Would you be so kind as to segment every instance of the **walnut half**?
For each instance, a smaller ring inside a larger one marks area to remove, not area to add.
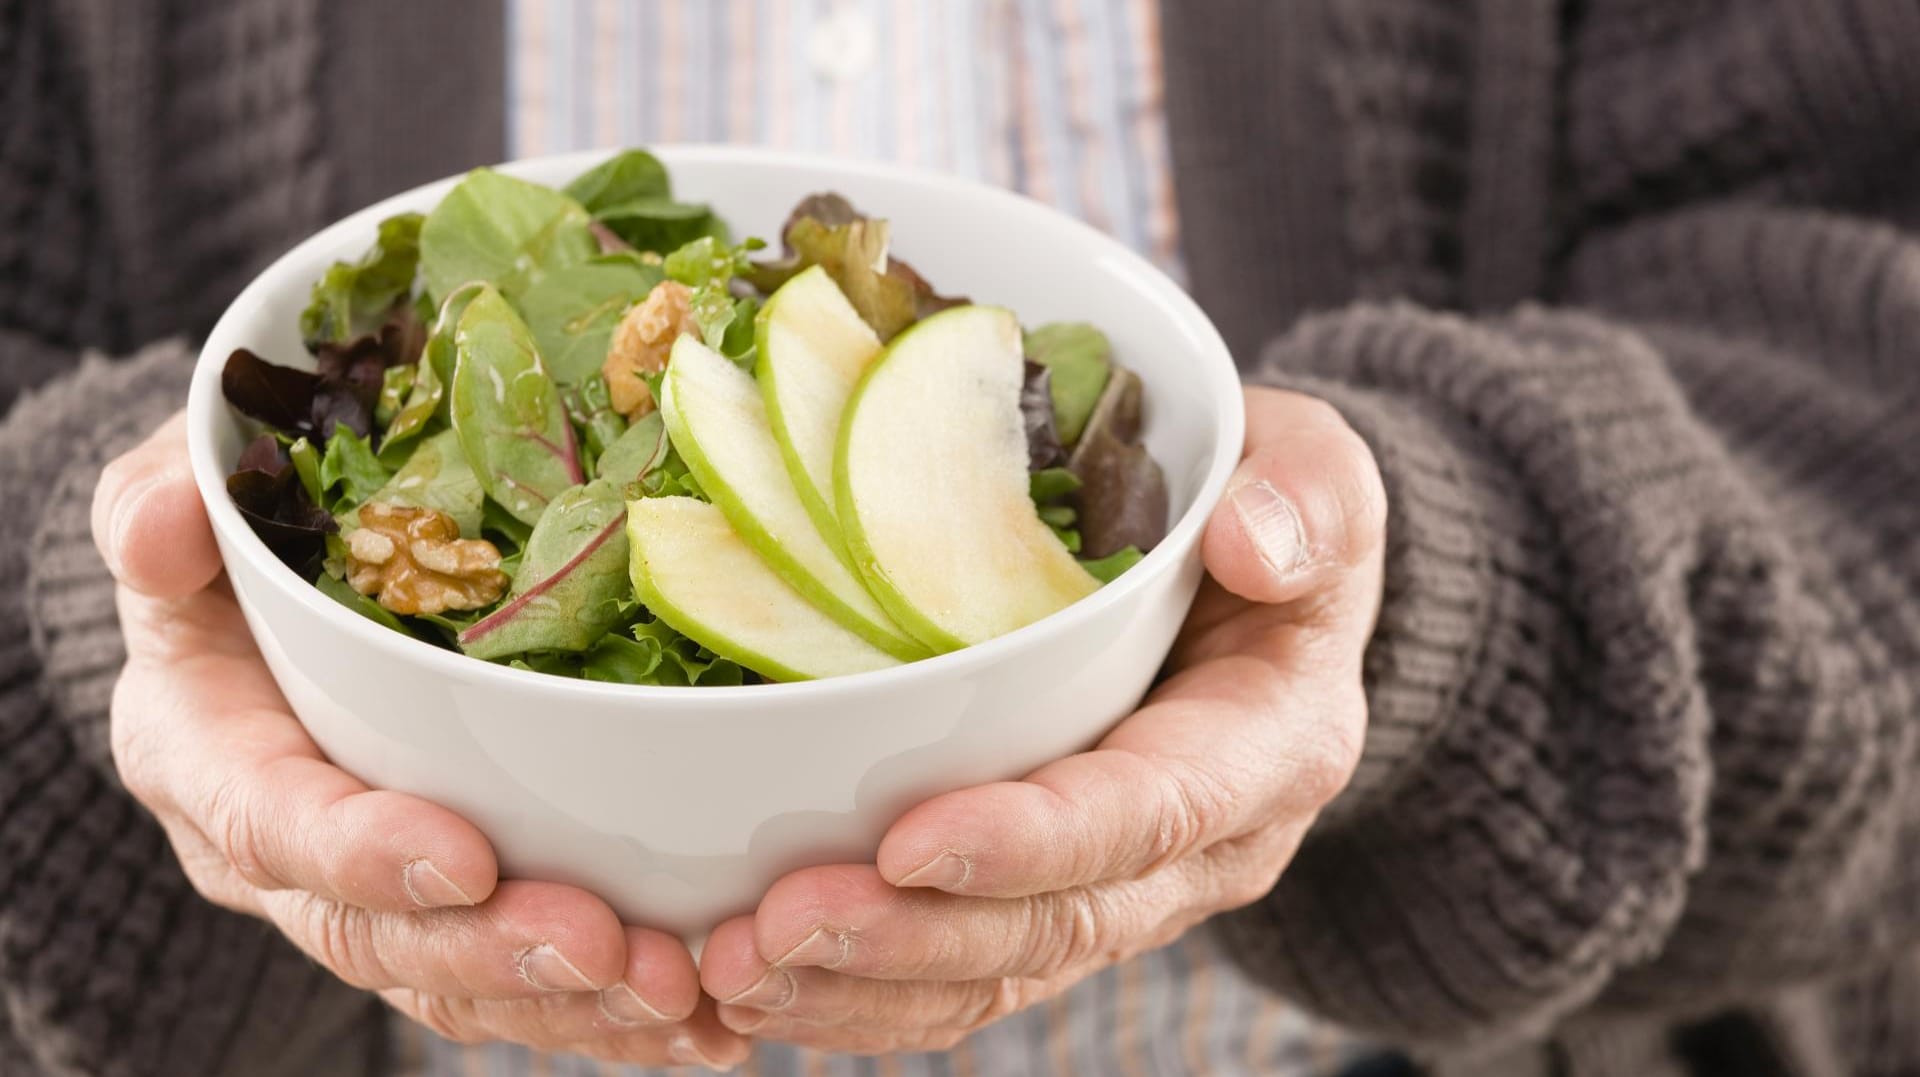
[[[448,514],[432,509],[369,501],[358,510],[360,527],[348,535],[347,582],[359,593],[375,597],[381,606],[400,615],[436,614],[451,610],[474,610],[492,604],[504,594],[511,580],[501,569],[501,555],[493,543],[480,539],[460,539],[458,526]]]
[[[691,290],[685,285],[668,279],[653,287],[644,300],[630,309],[614,331],[602,370],[614,409],[631,420],[653,411],[656,405],[643,375],[657,374],[666,368],[674,341],[684,333],[699,334],[698,325],[690,312]]]

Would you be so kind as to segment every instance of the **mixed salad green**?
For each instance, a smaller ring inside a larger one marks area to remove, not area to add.
[[[329,597],[387,628],[485,660],[546,673],[626,684],[708,686],[835,675],[907,661],[970,644],[1046,615],[1127,571],[1167,530],[1167,488],[1140,440],[1141,385],[1094,326],[1061,323],[1024,330],[1009,312],[944,296],[891,252],[889,222],[864,216],[837,194],[810,196],[791,212],[776,253],[757,239],[737,243],[711,207],[675,198],[666,168],[646,151],[625,151],[558,190],[482,168],[469,174],[429,213],[391,216],[363,257],[328,269],[299,320],[312,369],[274,364],[241,348],[222,371],[226,400],[261,426],[227,481],[234,503],[271,550]]]

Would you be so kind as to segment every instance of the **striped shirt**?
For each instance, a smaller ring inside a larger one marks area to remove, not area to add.
[[[516,156],[662,142],[746,143],[916,164],[1022,191],[1106,230],[1177,273],[1177,232],[1161,101],[1158,10],[1151,0],[509,0],[510,143]],[[775,1077],[983,1077],[1236,1074],[1324,1077],[1343,1069],[1360,1051],[1353,1043],[1256,987],[1218,952],[1209,933],[1197,930],[1178,943],[1090,977],[1063,996],[982,1030],[952,1052],[873,1059],[823,1055],[782,1044],[760,1043],[744,1072]],[[403,1071],[439,1077],[637,1076],[649,1071],[502,1045],[464,1048],[397,1021]]]

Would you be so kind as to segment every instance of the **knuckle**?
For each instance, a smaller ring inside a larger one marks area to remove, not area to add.
[[[454,1003],[446,997],[409,990],[408,1016],[442,1038],[465,1046],[483,1042],[489,1038],[463,1013],[456,1013]]]
[[[167,832],[183,873],[192,889],[203,899],[217,906],[236,912],[252,915],[257,911],[252,902],[248,900],[246,884],[236,876],[224,861],[196,839],[183,839],[169,826]]]
[[[1330,802],[1344,790],[1358,765],[1363,750],[1364,732],[1362,722],[1330,721],[1321,725],[1318,736],[1302,747],[1302,755],[1295,779],[1298,796],[1313,807],[1318,808]]]
[[[1028,904],[1027,952],[1023,956],[1022,967],[1026,974],[1044,978],[1094,961],[1106,947],[1101,919],[1090,891],[1084,889],[1050,893],[1031,900]]]
[[[365,911],[304,894],[300,902],[302,926],[300,941],[314,959],[348,984],[363,989],[374,989],[385,985],[388,980],[375,949],[369,916]]]
[[[977,997],[971,1001],[971,1008],[961,1021],[961,1030],[976,1031],[998,1022],[1022,1009],[1024,1003],[1023,980],[1011,977],[1005,977],[987,983]]]
[[[1230,792],[1222,787],[1219,779],[1200,767],[1184,765],[1172,770],[1159,768],[1155,771],[1161,795],[1156,798],[1157,807],[1148,863],[1135,878],[1142,878],[1197,852],[1221,832],[1229,815]]]
[[[240,877],[261,888],[276,888],[280,885],[267,871],[261,852],[261,840],[246,787],[238,777],[229,775],[213,785],[202,807],[203,816],[207,821],[206,830],[216,849]]]

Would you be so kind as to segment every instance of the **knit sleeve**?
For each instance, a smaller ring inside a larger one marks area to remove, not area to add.
[[[363,1073],[378,1046],[368,1001],[311,964],[267,925],[205,903],[186,881],[159,826],[117,784],[107,752],[107,708],[124,654],[113,606],[113,585],[88,535],[89,504],[100,468],[183,403],[190,356],[180,344],[165,344],[119,364],[89,359],[70,375],[20,399],[0,432],[0,646],[0,1072],[105,1075]]]
[[[1386,598],[1365,666],[1372,721],[1360,770],[1268,898],[1223,920],[1233,953],[1274,986],[1338,1021],[1429,1049],[1491,1047],[1542,1032],[1568,1013],[1693,1015],[1881,960],[1920,939],[1920,817],[1915,700],[1920,697],[1920,357],[1913,334],[1889,331],[1920,315],[1920,251],[1895,233],[1812,214],[1749,208],[1650,223],[1575,258],[1572,296],[1596,315],[1534,309],[1478,323],[1403,306],[1355,308],[1309,320],[1269,350],[1261,378],[1331,399],[1375,448],[1391,506]],[[1846,265],[1852,287],[1819,276]]]

